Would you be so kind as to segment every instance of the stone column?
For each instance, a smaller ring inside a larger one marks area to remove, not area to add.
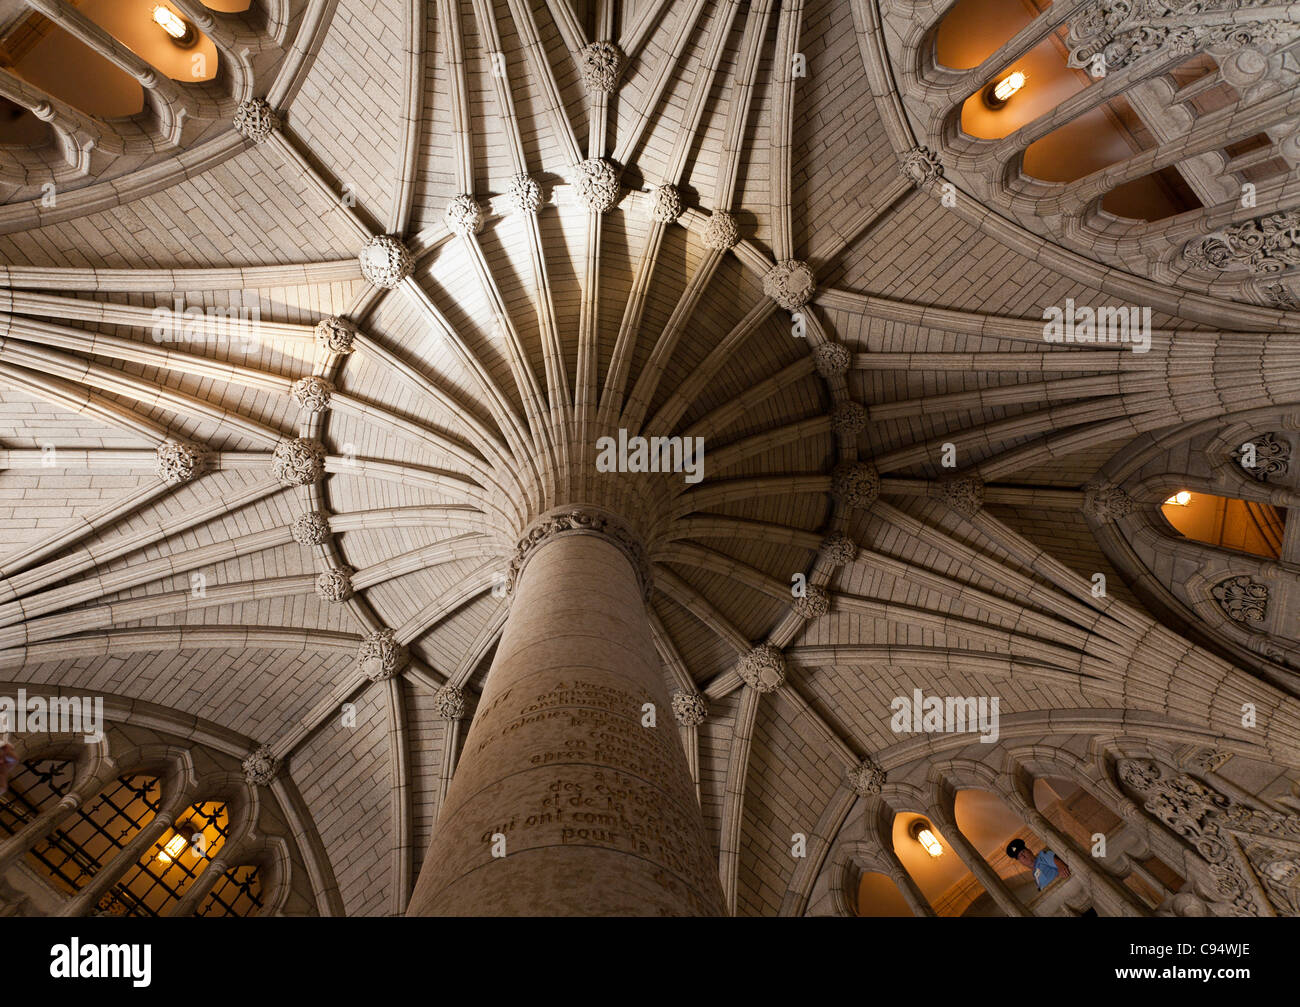
[[[514,587],[511,612],[408,909],[410,915],[723,915],[722,891],[646,616],[641,581],[625,538],[590,532],[563,518],[530,537]],[[647,726],[647,703],[653,706],[654,727]]]

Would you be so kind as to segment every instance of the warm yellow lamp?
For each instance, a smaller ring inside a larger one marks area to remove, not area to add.
[[[1192,494],[1188,491],[1184,490],[1176,493],[1165,501],[1163,505],[1187,506],[1190,502]]]
[[[162,851],[158,853],[157,859],[164,863],[171,863],[178,859],[198,834],[198,829],[188,823],[183,823],[176,828],[176,834],[165,845]]]
[[[195,36],[194,29],[178,15],[166,7],[156,4],[152,9],[152,20],[157,25],[178,45],[185,46],[194,41]]]
[[[1027,80],[1027,74],[1017,71],[990,85],[984,92],[984,102],[989,108],[997,109],[1006,105],[1010,98],[1023,88]]]
[[[934,834],[928,822],[923,819],[917,819],[910,827],[911,835],[926,851],[933,858],[938,858],[943,852],[943,847]]]

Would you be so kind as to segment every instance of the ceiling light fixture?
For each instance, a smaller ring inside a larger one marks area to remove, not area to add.
[[[158,860],[164,863],[171,863],[178,859],[191,843],[199,830],[189,823],[183,823],[177,826],[176,833],[166,844],[157,856]]]
[[[156,4],[152,9],[152,19],[169,37],[178,46],[187,46],[195,40],[195,32],[192,26],[168,8]]]
[[[1190,502],[1192,494],[1188,491],[1184,490],[1176,493],[1165,501],[1163,505],[1187,506]]]
[[[943,852],[943,847],[935,835],[929,823],[924,819],[916,819],[909,828],[910,834],[926,851],[933,858],[938,858]]]
[[[1017,71],[1010,74],[1001,80],[988,86],[983,95],[983,99],[986,105],[993,109],[998,109],[1006,105],[1009,99],[1024,87],[1028,77],[1025,73]]]

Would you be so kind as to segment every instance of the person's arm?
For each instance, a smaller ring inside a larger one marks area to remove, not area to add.
[[[1059,875],[1062,879],[1067,879],[1072,875],[1066,862],[1053,852],[1053,859]]]

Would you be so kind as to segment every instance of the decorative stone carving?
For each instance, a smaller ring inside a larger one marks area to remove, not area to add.
[[[1244,271],[1259,275],[1270,275],[1300,266],[1300,209],[1265,215],[1239,224],[1229,226],[1213,234],[1190,241],[1183,249],[1183,260],[1195,268],[1219,272]]]
[[[458,720],[464,717],[466,708],[465,695],[463,689],[454,685],[448,684],[441,687],[434,696],[433,703],[435,712],[439,719],[450,721]]]
[[[465,236],[478,233],[483,223],[482,207],[471,195],[461,194],[451,198],[444,211],[444,220],[449,230],[456,235]]]
[[[625,65],[625,57],[620,47],[612,41],[597,41],[584,46],[580,51],[580,72],[584,85],[589,92],[597,92],[610,93],[616,90]]]
[[[201,474],[207,463],[207,451],[203,446],[187,441],[168,439],[160,443],[157,448],[157,459],[155,471],[158,478],[170,485],[178,485],[189,481]]]
[[[846,775],[846,781],[851,790],[859,796],[864,797],[880,794],[886,781],[886,773],[872,758],[868,757],[856,766],[848,769]]]
[[[333,392],[333,385],[326,379],[313,375],[309,375],[297,380],[291,388],[291,395],[302,409],[310,413],[321,412],[329,408],[330,402]]]
[[[1190,760],[1191,766],[1203,773],[1216,772],[1233,757],[1233,753],[1215,749],[1204,749],[1197,752]]]
[[[944,171],[937,154],[924,146],[917,146],[908,151],[901,159],[900,170],[904,177],[919,187],[936,180],[942,176]]]
[[[520,212],[534,214],[538,212],[542,203],[542,197],[540,185],[526,173],[521,173],[513,176],[509,184],[506,195],[515,209]]]
[[[1151,760],[1122,760],[1117,767],[1119,782],[1142,797],[1144,809],[1186,842],[1208,866],[1223,910],[1232,915],[1260,916],[1250,875],[1258,877],[1272,906],[1281,916],[1300,913],[1296,880],[1300,875],[1300,864],[1296,864],[1296,844],[1300,837],[1300,816],[1248,806],[1187,774]]]
[[[353,593],[353,587],[351,577],[353,570],[348,566],[323,570],[317,577],[316,592],[318,597],[330,603],[340,603],[352,597]]]
[[[836,436],[842,438],[851,438],[862,432],[867,426],[867,409],[857,402],[849,401],[841,401],[834,406],[831,416],[831,429]]]
[[[1210,915],[1208,906],[1203,899],[1190,892],[1180,892],[1170,896],[1152,912],[1156,917],[1205,917]]]
[[[610,161],[600,158],[591,158],[581,162],[575,168],[574,191],[578,201],[592,212],[604,213],[613,208],[620,195],[619,172]]]
[[[264,745],[260,747],[243,760],[242,767],[245,778],[250,785],[259,786],[269,786],[277,776],[280,768],[280,760],[273,755],[269,747]]]
[[[395,631],[390,628],[382,628],[369,634],[361,641],[358,652],[358,668],[371,682],[392,678],[401,672],[409,662],[408,650],[397,642]]]
[[[823,378],[827,379],[846,374],[851,366],[852,358],[851,351],[844,344],[833,342],[824,342],[813,349],[814,364],[817,371]]]
[[[874,466],[865,462],[843,462],[835,466],[832,475],[831,493],[834,498],[848,506],[856,508],[864,508],[870,506],[879,496],[880,482],[878,473]]]
[[[784,684],[787,668],[783,652],[778,648],[770,644],[761,644],[754,648],[741,659],[737,667],[737,671],[741,679],[749,686],[761,693],[773,692]]]
[[[793,610],[801,619],[808,620],[817,618],[827,614],[830,609],[830,595],[825,588],[809,584],[805,588],[805,595],[801,597],[794,597],[792,605]]]
[[[410,275],[414,264],[413,259],[405,245],[393,235],[378,235],[370,239],[359,253],[359,262],[363,276],[371,283],[385,289],[393,289]]]
[[[353,342],[356,336],[356,328],[340,316],[329,316],[319,320],[315,327],[315,337],[317,345],[324,351],[341,355],[350,354],[353,350]]]
[[[682,213],[683,205],[679,192],[675,186],[668,184],[664,184],[656,187],[653,191],[651,202],[650,215],[653,220],[664,223],[674,223]]]
[[[984,506],[984,482],[977,477],[963,476],[945,479],[939,482],[937,488],[937,496],[954,509],[968,517],[973,516]]]
[[[331,533],[329,518],[325,513],[318,511],[311,511],[298,515],[291,524],[291,534],[296,542],[305,546],[315,546],[324,543]]]
[[[796,311],[805,306],[815,292],[816,286],[811,268],[806,263],[796,260],[782,260],[774,265],[763,278],[763,286],[765,295],[774,300],[786,311]]]
[[[824,537],[820,547],[820,554],[831,564],[838,567],[855,561],[858,553],[858,545],[852,538],[845,534],[836,532]]]
[[[285,486],[300,486],[318,482],[324,474],[325,450],[318,440],[306,438],[294,438],[280,441],[275,447],[272,457],[272,470],[275,477]]]
[[[710,217],[705,227],[703,238],[705,246],[714,250],[725,251],[735,246],[739,239],[739,228],[738,223],[734,215],[728,212],[720,210],[715,210]]]
[[[235,113],[233,124],[237,132],[256,143],[260,143],[267,139],[279,126],[279,115],[265,99],[253,98],[240,102]]]
[[[1214,50],[1227,53],[1249,46],[1267,45],[1292,39],[1297,35],[1294,27],[1288,28],[1285,21],[1249,21],[1237,13],[1258,5],[1258,0],[1210,0],[1204,4],[1175,0],[1094,0],[1073,17],[1066,43],[1069,50],[1068,67],[1090,68],[1100,56],[1105,73],[1113,73],[1152,53],[1163,52],[1170,56],[1187,55],[1197,51]],[[1222,20],[1188,22],[1185,18],[1189,15],[1221,14]]]
[[[1101,523],[1110,523],[1138,509],[1138,504],[1125,490],[1111,484],[1098,481],[1085,486],[1082,510],[1085,515]]]
[[[707,699],[699,692],[680,690],[673,691],[671,699],[673,713],[676,720],[682,726],[697,726],[703,723],[707,717],[708,711]]]
[[[1236,576],[1223,581],[1212,588],[1212,595],[1226,615],[1235,622],[1244,623],[1262,623],[1266,617],[1270,591],[1267,585],[1254,581],[1248,576]]]
[[[1284,283],[1275,282],[1263,285],[1262,292],[1268,304],[1273,307],[1285,311],[1300,311],[1300,298],[1293,289]]]
[[[652,590],[652,574],[649,559],[638,536],[613,516],[595,510],[578,508],[566,512],[549,515],[534,523],[517,542],[515,554],[510,563],[507,574],[506,593],[512,595],[519,575],[527,560],[542,542],[553,535],[583,533],[603,536],[622,550],[628,557],[637,573],[645,600],[649,601]]]
[[[1288,473],[1291,454],[1291,445],[1288,439],[1276,432],[1266,432],[1254,438],[1249,442],[1254,448],[1253,466],[1244,463],[1251,460],[1248,452],[1241,447],[1230,453],[1244,473],[1261,482],[1266,482],[1272,478],[1283,477]]]

